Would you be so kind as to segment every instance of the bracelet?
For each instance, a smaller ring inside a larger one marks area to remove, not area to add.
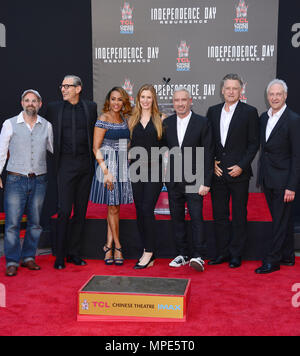
[[[103,164],[106,169],[105,163],[103,160],[99,165],[102,169]]]

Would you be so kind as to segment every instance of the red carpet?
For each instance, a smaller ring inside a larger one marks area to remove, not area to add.
[[[57,271],[53,269],[54,258],[50,256],[37,257],[37,261],[43,269],[38,272],[32,272],[20,267],[18,277],[10,278],[4,276],[5,265],[4,258],[0,258],[0,283],[5,285],[7,294],[6,303],[6,308],[0,308],[0,336],[15,335],[87,335],[110,336],[176,336],[221,335],[300,335],[300,310],[293,307],[291,302],[295,292],[292,292],[292,286],[299,281],[300,271],[300,258],[297,258],[296,267],[284,267],[279,271],[270,275],[258,276],[254,274],[254,269],[259,266],[260,262],[245,262],[240,269],[230,270],[227,265],[209,266],[203,274],[192,270],[187,266],[175,270],[167,267],[169,260],[158,260],[153,268],[142,271],[134,271],[132,267],[136,261],[127,261],[123,267],[105,266],[103,261],[88,261],[88,266],[79,267],[68,264],[64,271]],[[188,320],[184,323],[154,323],[80,322],[76,322],[77,293],[80,288],[93,274],[100,275],[115,275],[192,278],[191,295],[188,313]]]
[[[263,221],[265,222],[272,221],[270,213],[263,193],[249,193],[248,210],[248,221],[257,221],[255,222]],[[107,213],[107,205],[101,205],[89,202],[87,213],[87,219],[106,219]],[[120,219],[136,219],[136,213],[134,204],[130,204],[128,205],[122,205],[120,208]],[[203,216],[204,220],[209,221],[213,220],[212,207],[211,198],[209,193],[204,199],[203,210]],[[168,196],[166,192],[162,192],[160,196],[157,206],[168,207]],[[157,214],[156,217],[157,220],[169,220],[171,216],[167,215],[161,215]],[[187,219],[189,219],[189,215],[187,213]]]
[[[268,222],[272,221],[265,197],[263,193],[249,193],[248,208],[248,221],[253,221],[260,222],[258,221]],[[96,204],[90,201],[88,205],[87,214],[87,219],[106,219],[107,213],[107,206],[105,205]],[[120,219],[136,219],[136,213],[134,204],[130,204],[126,205],[121,205],[120,210]],[[209,221],[213,221],[212,205],[210,193],[204,198],[203,211],[203,216],[204,220]],[[162,192],[160,196],[156,207],[168,208],[168,193]],[[165,215],[157,214],[156,217],[157,220],[169,220],[171,215]],[[0,224],[5,224],[5,213],[1,212],[0,215]],[[22,221],[26,221],[26,215],[24,215]],[[187,219],[189,219],[189,215],[187,213]],[[53,218],[57,217],[56,213]]]

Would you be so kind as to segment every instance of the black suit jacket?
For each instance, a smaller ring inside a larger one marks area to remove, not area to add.
[[[259,165],[258,183],[272,189],[287,189],[292,191],[296,191],[300,176],[300,119],[299,115],[295,113],[288,108],[287,107],[275,126],[270,135],[267,142],[265,137],[267,122],[269,117],[267,112],[263,113],[260,120],[261,126],[261,149]]]
[[[47,108],[46,115],[47,120],[51,123],[53,128],[54,150],[54,155],[55,167],[56,171],[58,170],[60,158],[61,148],[61,143],[62,125],[64,105],[64,101],[57,101],[49,104]],[[93,136],[94,128],[97,118],[97,104],[93,102],[81,99],[87,123],[88,137],[89,154],[91,162],[92,168],[94,164],[93,145]]]
[[[224,148],[221,142],[220,123],[222,110],[224,103],[213,106],[208,109],[207,117],[211,123],[213,131],[213,135],[215,143],[215,159],[221,162],[219,166],[223,171],[223,177],[230,182],[238,182],[250,179],[252,172],[251,164],[259,148],[259,116],[256,108],[247,104],[240,102],[239,101],[231,120]],[[241,175],[234,178],[229,175],[227,168],[232,166],[237,165],[244,170]]]
[[[164,140],[170,151],[173,148],[177,147],[182,158],[182,183],[186,184],[195,184],[195,182],[188,182],[184,179],[185,175],[184,173],[185,161],[189,160],[191,163],[191,168],[194,175],[199,172],[196,167],[202,162],[197,162],[196,149],[198,147],[204,147],[204,185],[210,187],[212,178],[214,164],[213,157],[213,145],[211,129],[207,118],[200,116],[192,112],[192,115],[188,124],[182,144],[181,149],[179,146],[177,131],[177,114],[173,115],[167,118],[163,121],[164,131]],[[168,185],[174,185],[176,173],[174,171],[174,156],[169,157],[168,163],[170,171],[170,181]],[[185,148],[190,148],[190,151],[186,151]],[[190,157],[185,157],[187,153]]]

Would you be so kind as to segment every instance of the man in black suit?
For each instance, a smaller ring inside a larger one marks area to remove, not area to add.
[[[299,115],[290,110],[286,104],[287,94],[288,90],[285,82],[278,79],[271,81],[267,88],[267,97],[270,107],[269,111],[262,114],[261,119],[261,151],[259,165],[258,182],[263,188],[272,217],[272,236],[266,257],[264,258],[262,266],[255,271],[258,274],[262,274],[271,273],[280,269],[280,264],[289,265],[294,265],[295,259],[293,238],[292,205],[295,198],[295,194],[300,177],[300,146],[299,142],[300,132],[300,119]]]
[[[215,231],[215,257],[208,263],[211,265],[229,262],[229,266],[232,268],[240,267],[242,260],[242,255],[247,236],[247,208],[249,185],[249,181],[252,174],[251,163],[255,157],[259,147],[259,119],[257,109],[240,101],[240,97],[243,89],[243,83],[240,77],[236,74],[228,74],[223,79],[221,87],[223,97],[225,102],[209,108],[207,116],[212,126],[215,145],[215,169],[211,191]],[[230,227],[230,197],[232,201],[232,235]]]
[[[176,248],[178,256],[169,264],[172,267],[181,267],[189,262],[191,267],[199,271],[204,271],[204,262],[202,258],[206,254],[203,227],[203,219],[202,215],[203,201],[203,197],[209,192],[213,170],[213,146],[210,127],[207,119],[192,112],[191,109],[192,100],[189,91],[184,88],[180,88],[174,91],[173,99],[173,103],[176,114],[169,117],[163,121],[166,143],[169,149],[168,172],[166,182],[168,191],[170,212],[174,229]],[[186,202],[191,219],[192,231],[192,245],[189,252],[187,241],[187,236],[185,228],[185,204]],[[200,146],[204,148],[204,173],[200,162],[203,161],[199,155]],[[204,176],[204,180],[199,176]],[[190,260],[188,256],[192,257]]]
[[[60,87],[63,98],[63,101],[55,102],[48,105],[46,116],[48,121],[52,123],[54,139],[54,152],[55,168],[57,177],[58,199],[58,212],[56,242],[56,259],[54,267],[57,269],[61,269],[65,268],[65,256],[68,262],[78,265],[84,265],[87,263],[80,258],[80,250],[84,224],[91,184],[94,172],[94,161],[92,149],[94,125],[97,119],[97,107],[96,103],[81,99],[82,83],[79,77],[72,75],[68,75],[64,79]],[[69,222],[72,211],[73,207],[73,218]]]

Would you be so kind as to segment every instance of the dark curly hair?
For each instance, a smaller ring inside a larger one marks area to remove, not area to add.
[[[129,96],[127,92],[121,87],[113,87],[108,93],[106,96],[102,111],[104,113],[108,112],[110,110],[109,107],[110,98],[113,91],[116,91],[120,93],[122,97],[123,103],[123,107],[121,111],[121,114],[125,117],[127,117],[131,115],[132,109]]]

